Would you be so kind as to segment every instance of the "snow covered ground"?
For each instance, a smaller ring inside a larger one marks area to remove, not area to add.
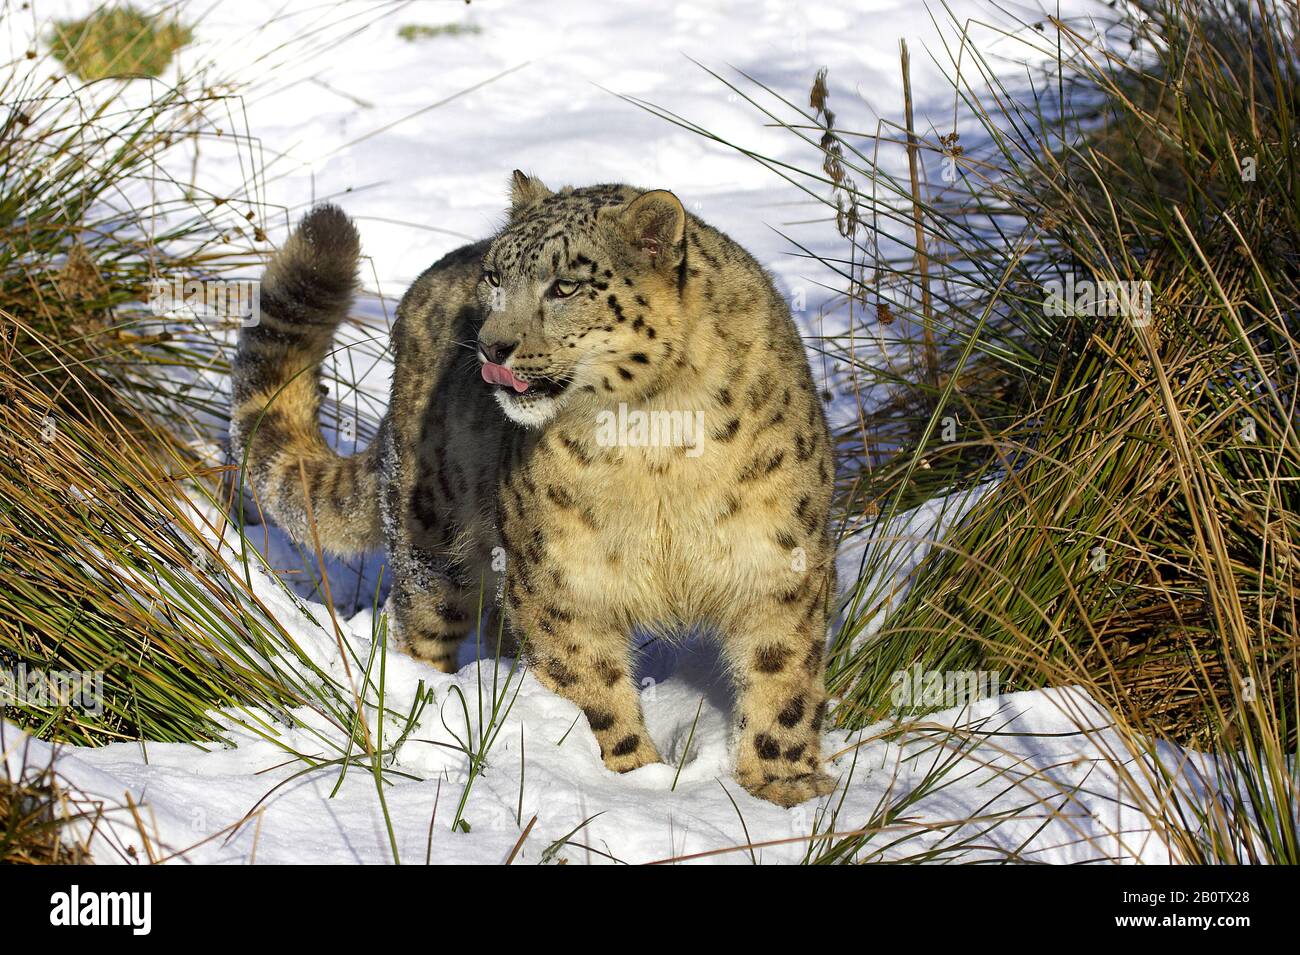
[[[828,833],[846,835],[869,825],[874,833],[859,858],[881,861],[931,851],[933,861],[998,859],[1061,863],[1114,858],[1167,864],[1169,853],[1124,794],[1111,757],[1125,753],[1113,731],[1078,734],[1079,722],[1097,718],[1085,700],[1061,691],[1015,694],[929,717],[926,729],[901,740],[881,738],[892,726],[826,734],[827,752],[840,753],[829,769],[843,781],[833,797],[788,810],[752,798],[729,778],[724,698],[709,666],[695,661],[678,669],[645,700],[647,722],[666,759],[680,761],[701,697],[705,700],[687,759],[673,790],[676,765],[651,765],[620,777],[606,771],[576,708],[526,678],[462,814],[470,831],[451,828],[467,776],[465,756],[443,746],[453,735],[465,736],[460,704],[450,687],[459,686],[474,710],[479,679],[491,685],[491,663],[453,675],[432,674],[411,659],[390,656],[387,677],[394,707],[407,703],[418,678],[430,683],[436,699],[421,726],[405,741],[392,765],[385,795],[402,863],[503,863],[531,819],[537,819],[514,862],[641,863],[681,859],[735,864],[797,862]],[[337,767],[302,774],[302,764],[289,760],[283,746],[319,753],[317,741],[302,729],[285,731],[276,743],[236,732],[237,748],[204,752],[189,745],[120,743],[97,749],[64,748],[56,763],[64,784],[110,808],[92,845],[97,863],[152,858],[204,863],[347,863],[392,861],[392,848],[372,777],[353,767],[336,794]],[[21,753],[35,767],[50,759],[47,745],[35,741],[25,753],[16,728],[4,727],[4,745],[15,770]],[[954,725],[1002,734],[989,745],[962,750],[965,735],[940,729]],[[943,764],[949,770],[931,793],[909,802]],[[127,791],[140,809],[138,818],[123,806]]]
[[[702,853],[704,862],[799,861],[814,834],[890,824],[860,854],[899,857],[932,846],[938,859],[1012,856],[1033,861],[1169,858],[1117,778],[1125,748],[1086,699],[1064,691],[1009,695],[938,714],[900,738],[890,726],[826,734],[840,788],[829,798],[787,811],[751,798],[729,776],[726,681],[709,646],[650,652],[643,671],[648,728],[668,762],[618,777],[606,771],[577,708],[466,648],[461,673],[446,676],[396,652],[386,658],[387,707],[400,714],[413,710],[421,680],[432,695],[386,769],[389,833],[373,777],[353,766],[340,784],[337,766],[308,772],[290,753],[332,758],[342,735],[306,708],[271,741],[230,724],[231,748],[124,743],[98,749],[60,748],[56,759],[64,783],[109,807],[109,824],[96,838],[96,861],[172,856],[190,862],[384,862],[397,853],[403,862],[502,862],[537,817],[515,861],[646,862]],[[920,121],[952,111],[951,95],[925,50],[937,40],[928,14],[908,0],[727,0],[715,3],[501,2],[399,4],[284,2],[274,15],[253,0],[230,0],[207,7],[177,70],[212,60],[224,75],[267,76],[231,114],[231,129],[253,133],[266,169],[248,202],[275,241],[311,202],[331,197],[356,218],[373,265],[369,284],[391,303],[419,271],[457,245],[489,233],[501,220],[508,173],[519,166],[553,185],[621,180],[675,191],[692,210],[740,240],[807,306],[796,315],[810,334],[819,333],[832,279],[795,254],[782,232],[825,254],[843,251],[821,208],[752,160],[656,118],[614,94],[642,98],[779,161],[815,166],[817,155],[787,132],[763,127],[759,113],[689,58],[732,79],[740,69],[802,106],[817,67],[826,67],[840,126],[865,131],[901,110],[898,39],[910,41]],[[319,665],[346,686],[347,677],[333,631],[316,625],[270,577],[259,577],[256,591]],[[247,143],[225,149],[205,143],[200,165],[206,189],[238,195],[247,183]],[[495,682],[511,706],[476,777],[458,742],[483,732],[477,701]],[[894,573],[906,573],[951,515],[929,506],[903,522],[918,544],[900,549]],[[30,13],[3,21],[15,55],[28,48],[35,18],[86,12],[92,2],[37,2]],[[6,726],[3,742],[7,760],[42,765],[52,751]],[[364,608],[343,625],[343,636],[362,660],[369,654],[374,611]],[[399,26],[453,24],[463,29],[411,42],[398,36]],[[361,384],[382,403],[389,367],[381,360]],[[863,541],[856,540],[841,555],[842,576],[853,579]],[[989,4],[955,0],[955,16],[990,16]],[[264,550],[277,567],[290,551],[272,530]],[[390,743],[405,727],[391,718],[382,729]],[[138,820],[122,808],[127,793],[140,809]],[[814,354],[814,370],[830,378],[827,360]],[[355,575],[365,594],[373,568]],[[1012,808],[1016,819],[990,824]]]

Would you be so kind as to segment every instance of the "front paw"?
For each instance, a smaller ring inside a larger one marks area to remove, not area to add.
[[[821,772],[810,772],[784,777],[742,777],[739,782],[754,796],[787,808],[795,806],[814,798],[830,794],[835,789],[835,781],[828,775]]]
[[[616,773],[625,773],[662,760],[653,743],[645,735],[629,734],[619,739],[602,743],[602,757],[606,767]]]

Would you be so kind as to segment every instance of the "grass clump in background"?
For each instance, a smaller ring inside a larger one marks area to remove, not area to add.
[[[98,10],[83,19],[55,22],[45,38],[52,53],[68,70],[87,82],[113,77],[126,76],[157,77],[167,68],[177,50],[191,42],[192,30],[175,19],[143,12],[130,4]]]
[[[417,42],[423,40],[446,36],[453,36],[472,35],[481,33],[481,29],[477,24],[447,23],[449,24],[433,25],[409,24],[401,26],[398,30],[399,38],[409,42]]]

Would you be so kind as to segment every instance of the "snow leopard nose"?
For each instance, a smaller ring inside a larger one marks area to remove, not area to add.
[[[494,342],[488,343],[479,341],[479,354],[489,363],[501,365],[505,362],[518,346],[519,341],[507,342]]]

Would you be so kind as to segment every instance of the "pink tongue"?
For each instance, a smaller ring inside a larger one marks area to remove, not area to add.
[[[482,365],[481,373],[484,381],[491,384],[511,387],[518,393],[522,393],[528,389],[529,383],[518,378],[507,368],[501,365],[489,362]]]

